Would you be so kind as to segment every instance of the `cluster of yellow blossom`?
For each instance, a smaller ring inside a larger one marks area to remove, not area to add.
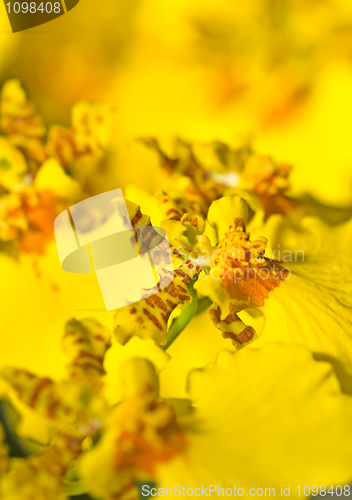
[[[0,100],[0,144],[0,244],[13,243],[8,249],[20,246],[23,251],[43,253],[46,245],[53,237],[53,220],[68,203],[82,198],[92,187],[81,177],[77,180],[77,172],[83,170],[77,166],[81,162],[93,164],[97,170],[102,168],[101,164],[108,145],[110,122],[110,112],[106,105],[98,104],[78,103],[72,111],[72,124],[70,128],[65,128],[55,125],[51,126],[48,133],[42,119],[37,113],[33,103],[29,102],[18,80],[14,79],[6,82],[2,88]]]
[[[154,138],[142,138],[142,142],[157,153],[162,167],[173,179],[173,190],[156,185],[156,217],[168,234],[173,258],[173,281],[146,299],[116,310],[109,328],[95,317],[67,318],[59,311],[61,323],[67,322],[61,344],[65,359],[60,376],[48,376],[36,367],[2,366],[0,372],[1,389],[8,406],[17,410],[19,423],[3,410],[5,434],[16,431],[26,444],[27,456],[16,456],[0,433],[0,493],[3,500],[64,500],[84,492],[103,500],[130,500],[140,498],[139,485],[151,482],[161,489],[183,483],[192,489],[211,482],[224,488],[279,487],[283,484],[291,486],[291,496],[298,497],[298,485],[345,485],[352,480],[352,434],[349,423],[352,416],[352,276],[349,252],[352,241],[352,211],[331,210],[331,219],[325,218],[327,207],[290,196],[289,166],[255,152],[248,143],[235,148],[221,142],[194,145],[178,139],[174,156],[165,152]],[[75,107],[71,129],[52,127],[48,134],[16,80],[5,84],[1,99],[0,178],[0,240],[17,244],[19,257],[29,251],[45,252],[52,237],[53,219],[66,203],[82,200],[91,193],[81,171],[83,156],[98,165],[108,145],[105,109],[83,104]],[[177,357],[168,355],[178,343],[181,347],[179,364],[187,364],[195,353],[190,352],[185,326],[204,309],[209,307],[210,329],[204,328],[198,351],[218,337],[216,329],[220,330],[229,350],[220,353],[216,361],[202,369],[194,362],[188,378],[188,398],[168,391],[165,381]],[[134,200],[125,201],[132,227],[151,226],[154,221]],[[288,259],[276,258],[279,247],[289,252]],[[265,317],[261,329],[257,318]],[[50,335],[50,321],[44,326]],[[65,291],[56,291],[62,300]]]

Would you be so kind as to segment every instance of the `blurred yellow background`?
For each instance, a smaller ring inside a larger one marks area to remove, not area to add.
[[[124,187],[131,183],[152,193],[161,177],[155,157],[133,141],[136,136],[154,135],[160,137],[167,146],[176,134],[191,140],[207,141],[215,139],[232,141],[251,133],[256,149],[294,165],[292,183],[295,193],[308,191],[327,203],[347,205],[352,197],[352,151],[350,147],[350,117],[352,113],[352,3],[346,0],[252,0],[242,3],[231,0],[127,0],[98,2],[91,0],[80,0],[79,4],[69,13],[49,23],[18,34],[12,34],[4,5],[0,6],[0,48],[1,84],[10,77],[19,77],[27,93],[48,125],[58,122],[66,126],[70,121],[70,108],[79,100],[99,100],[107,102],[114,107],[114,130],[110,159],[114,171],[115,187]]]

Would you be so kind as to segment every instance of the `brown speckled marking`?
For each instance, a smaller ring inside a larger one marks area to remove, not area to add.
[[[163,327],[162,326],[156,317],[156,316],[151,314],[148,310],[149,309],[143,308],[143,313],[147,316],[150,321],[152,321],[159,330],[163,331]]]
[[[137,225],[139,221],[142,217],[142,214],[140,210],[139,209],[133,218],[132,218],[131,222],[133,226]]]
[[[53,383],[51,379],[47,378],[42,378],[44,379],[40,379],[28,403],[29,406],[33,408],[33,406],[34,408],[38,398],[43,390],[50,386],[53,386]]]
[[[250,326],[247,326],[240,334],[236,334],[232,332],[223,332],[223,338],[227,339],[228,338],[229,338],[236,341],[240,344],[248,343],[249,341],[253,339],[255,333],[254,329]]]

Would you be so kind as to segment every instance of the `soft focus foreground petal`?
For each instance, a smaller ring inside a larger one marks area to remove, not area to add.
[[[350,217],[347,221],[332,227],[325,220],[316,217],[308,216],[303,217],[297,224],[293,224],[280,214],[275,214],[268,219],[262,229],[263,234],[268,238],[271,250],[270,257],[275,258],[283,262],[304,261],[305,257],[316,258],[320,258],[324,255],[332,260],[344,261],[348,267],[348,260],[345,259],[349,252],[349,248],[352,242],[352,220]]]
[[[179,485],[196,488],[202,485],[215,484],[225,488],[242,487],[248,493],[250,488],[275,487],[276,495],[280,497],[280,485],[291,486],[291,498],[297,498],[297,485],[345,485],[351,481],[352,435],[349,422],[352,414],[352,398],[341,393],[336,375],[329,363],[314,361],[309,351],[295,344],[271,343],[260,349],[244,349],[233,354],[228,351],[221,352],[216,363],[190,373],[189,392],[194,402],[196,423],[193,431],[188,435],[189,445],[188,454],[158,468],[158,486],[164,488]]]
[[[38,377],[35,373],[16,367],[1,367],[0,378],[8,383],[8,394],[13,405],[21,416],[16,431],[19,435],[31,438],[38,442],[47,443],[52,436],[60,430],[64,429],[71,434],[75,434],[81,439],[94,432],[99,428],[107,410],[107,405],[104,398],[100,393],[103,383],[101,378],[105,373],[103,366],[104,357],[111,344],[111,331],[93,318],[86,318],[81,321],[73,319],[67,322],[62,341],[62,347],[66,357],[67,377],[63,380],[57,380],[47,377]]]
[[[121,499],[130,497],[136,489],[136,480],[153,477],[158,463],[170,461],[176,454],[183,453],[187,446],[187,440],[184,433],[179,424],[173,407],[158,398],[158,380],[154,366],[147,359],[135,358],[125,364],[121,378],[123,401],[114,408],[106,422],[105,433],[95,448],[82,457],[79,467],[79,471],[92,494],[98,498]]]
[[[199,368],[214,362],[218,353],[226,347],[231,350],[236,348],[232,345],[230,341],[225,342],[218,329],[211,323],[208,312],[206,310],[195,316],[185,329],[172,344],[167,351],[171,358],[166,367],[159,373],[160,387],[160,393],[162,397],[167,398],[171,397],[184,398],[188,397],[187,390],[187,380],[189,371],[195,368]]]
[[[39,191],[50,189],[54,194],[60,198],[68,200],[77,200],[82,193],[81,187],[78,181],[74,180],[73,178],[66,174],[63,168],[55,158],[50,158],[44,162],[38,171],[34,183],[35,188]]]
[[[98,378],[105,374],[103,365],[106,352],[111,347],[111,330],[105,327],[93,318],[85,318],[82,322],[72,318],[66,325],[65,333],[63,337],[63,349],[67,357],[67,367],[69,375],[73,380],[81,378],[86,378],[91,379]]]
[[[42,376],[60,377],[64,374],[65,360],[62,344],[62,335],[65,322],[73,316],[78,319],[89,316],[93,316],[106,326],[112,327],[112,315],[106,310],[95,274],[74,274],[65,272],[60,265],[55,242],[47,247],[45,255],[39,258],[22,254],[18,262],[5,255],[0,255],[1,290],[0,299],[1,303],[0,326],[1,335],[0,342],[0,366],[11,365],[30,370]]]
[[[113,339],[112,346],[107,352],[104,363],[104,367],[106,372],[105,380],[105,394],[109,403],[113,406],[121,400],[121,380],[120,382],[121,371],[125,363],[136,357],[140,357],[148,360],[154,365],[156,372],[164,369],[169,360],[169,355],[155,344],[153,340],[149,339],[142,339],[138,337],[133,337],[123,346]]]
[[[2,494],[1,498],[5,500],[12,500],[16,498],[21,498],[21,500],[31,500],[35,498],[37,500],[66,500],[67,496],[64,490],[63,477],[70,464],[78,455],[80,451],[80,441],[70,436],[62,435],[55,439],[50,447],[38,455],[33,455],[28,458],[17,458],[13,459],[10,472],[4,479],[2,485]]]

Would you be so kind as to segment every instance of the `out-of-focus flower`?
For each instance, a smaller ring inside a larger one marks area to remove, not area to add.
[[[82,193],[79,183],[65,173],[63,169],[55,159],[49,159],[40,167],[32,185],[18,184],[14,186],[12,191],[0,196],[0,239],[4,242],[12,242],[15,248],[24,252],[44,253],[47,245],[53,238],[53,226],[55,218],[69,202],[76,201]]]
[[[80,440],[71,436],[61,435],[56,438],[49,448],[37,455],[34,455],[28,458],[17,458],[11,460],[11,469],[9,473],[0,483],[0,489],[3,500],[12,500],[19,498],[26,500],[31,500],[34,498],[40,500],[66,500],[68,497],[64,490],[63,477],[74,459],[79,455],[81,449],[80,444]]]
[[[171,158],[162,150],[157,140],[153,138],[144,138],[143,143],[158,154],[161,167],[169,174],[177,178],[184,177],[189,180],[189,184],[186,188],[182,196],[175,198],[164,193],[159,196],[159,206],[163,213],[165,219],[179,220],[184,212],[199,212],[199,214],[205,216],[208,208],[212,201],[220,196],[224,190],[224,186],[218,183],[211,178],[211,174],[198,162],[193,152],[191,144],[185,142],[180,139],[176,140],[175,156]]]
[[[38,498],[65,498],[64,475],[78,461],[78,474],[83,480],[82,486],[99,499],[138,498],[137,481],[154,483],[157,488],[173,487],[178,483],[194,488],[212,483],[224,488],[272,488],[278,489],[283,484],[291,485],[291,496],[298,497],[297,488],[304,472],[307,486],[319,485],[348,484],[351,478],[349,466],[352,450],[349,423],[352,412],[352,397],[342,394],[337,377],[330,363],[315,361],[309,351],[296,344],[271,343],[258,349],[242,349],[234,354],[226,351],[220,354],[216,364],[192,372],[188,383],[190,400],[171,400],[159,397],[158,382],[154,361],[159,358],[156,346],[149,359],[135,353],[134,357],[126,357],[118,377],[122,388],[119,405],[113,407],[105,414],[100,441],[89,448],[80,445],[82,437],[66,434],[57,436],[49,447],[38,455],[11,460],[9,473],[0,484],[10,500],[16,487],[31,499],[35,492]],[[87,336],[79,331],[72,338],[72,344]],[[78,359],[74,353],[70,359]],[[234,440],[235,446],[228,446]]]
[[[187,143],[181,140],[177,140],[174,154],[171,158],[165,154],[155,139],[143,139],[144,144],[158,153],[160,165],[180,186],[178,194],[156,192],[159,203],[159,207],[165,219],[179,220],[185,212],[195,212],[205,216],[212,201],[223,195],[239,195],[246,199],[251,209],[250,218],[259,212],[263,212],[263,216],[266,220],[270,215],[279,213],[283,214],[288,218],[288,222],[297,226],[304,215],[315,215],[322,218],[330,224],[337,224],[345,221],[352,216],[352,207],[325,206],[312,196],[305,194],[298,197],[290,194],[292,183],[290,177],[293,169],[289,164],[277,161],[271,157],[256,152],[248,141],[243,141],[239,146],[232,146],[227,143],[217,140],[207,144],[197,143]]]
[[[112,412],[106,423],[106,431],[103,437],[96,447],[83,458],[80,469],[82,476],[90,491],[99,498],[138,498],[139,494],[135,484],[136,480],[155,476],[157,465],[164,462],[169,463],[172,458],[185,451],[187,447],[187,440],[176,418],[175,411],[167,401],[160,400],[158,394],[158,382],[154,367],[150,362],[144,359],[136,358],[125,364],[122,373],[123,395],[122,401]]]
[[[113,337],[112,342],[112,348],[107,351],[104,361],[104,367],[106,374],[104,378],[104,393],[110,405],[114,406],[122,400],[121,373],[123,366],[134,358],[142,358],[152,363],[158,375],[160,371],[165,369],[170,360],[170,356],[163,350],[159,348],[155,342],[151,339],[142,339],[137,336],[133,336],[125,345],[121,345]]]
[[[73,319],[67,323],[63,341],[63,346],[67,356],[67,374],[64,380],[55,381],[48,378],[39,377],[22,369],[9,367],[1,369],[1,378],[7,381],[12,402],[18,410],[22,420],[18,431],[20,435],[43,442],[46,447],[38,454],[33,454],[26,458],[10,459],[9,471],[0,483],[2,498],[12,500],[20,495],[22,499],[62,500],[66,499],[64,477],[66,473],[74,464],[82,450],[81,446],[84,439],[98,430],[102,423],[103,414],[107,409],[105,400],[100,391],[102,387],[102,377],[105,373],[103,366],[105,353],[110,345],[111,332],[92,319],[86,319],[81,322]]]
[[[55,158],[59,160],[61,165],[66,168],[73,167],[75,162],[83,158],[89,158],[97,164],[101,161],[107,148],[110,136],[111,120],[111,111],[108,106],[98,103],[89,104],[84,102],[76,104],[72,111],[72,124],[70,128],[65,128],[55,124],[49,128],[47,140],[46,139],[46,129],[42,119],[36,112],[34,105],[28,101],[25,93],[18,79],[14,79],[6,81],[1,91],[0,108],[0,129],[14,146],[18,147],[26,156],[34,173],[47,158]]]
[[[99,171],[109,142],[111,114],[107,106],[98,104],[78,103],[73,110],[72,126],[68,129],[54,125],[50,127],[48,139],[46,139],[46,129],[42,119],[36,112],[34,105],[28,99],[18,80],[13,79],[6,82],[2,89],[0,99],[0,130],[6,137],[0,137],[0,239],[4,242],[12,241],[19,244],[20,250],[43,253],[46,245],[53,237],[53,222],[58,213],[65,207],[65,203],[78,201],[84,196],[84,192],[92,189],[91,177],[92,171]]]
[[[168,156],[161,148],[158,142],[152,138],[145,138],[142,143],[158,153],[160,166],[174,181],[174,188],[165,192],[159,190],[155,193],[163,219],[180,220],[185,212],[194,212],[205,217],[212,201],[223,195],[237,195],[246,199],[250,208],[249,221],[255,216],[255,225],[262,224],[271,214],[285,214],[288,224],[298,227],[304,215],[315,215],[332,225],[347,221],[352,216],[352,207],[326,206],[311,195],[305,194],[293,196],[291,192],[292,184],[291,179],[292,167],[287,163],[276,161],[272,157],[258,153],[246,139],[236,146],[217,140],[209,143],[189,143],[177,138],[175,150],[172,156]]]
[[[93,319],[86,319],[80,322],[76,320],[68,321],[63,341],[63,347],[67,357],[67,373],[66,379],[55,381],[47,377],[39,377],[25,370],[19,368],[5,367],[1,369],[1,376],[9,385],[14,403],[24,412],[24,419],[30,412],[26,411],[26,406],[36,411],[48,428],[48,437],[54,433],[60,431],[82,438],[96,431],[105,409],[106,404],[99,394],[102,384],[101,378],[105,373],[103,366],[105,352],[109,348],[111,332]],[[36,430],[31,429],[32,437]]]
[[[57,214],[57,208],[58,201],[54,194],[49,191],[38,193],[33,189],[29,187],[20,191],[0,197],[0,239],[4,242],[8,242],[12,241],[18,244],[21,250],[28,252],[35,252],[42,253],[47,243],[53,239],[53,224]]]
[[[95,188],[93,180],[95,174],[97,178],[104,169],[104,160],[109,142],[111,130],[111,110],[108,106],[101,103],[88,103],[82,102],[75,105],[72,110],[72,123],[70,128],[66,128],[56,125],[50,127],[48,135],[47,143],[45,147],[47,156],[57,159],[64,168],[68,169],[72,176],[81,182],[81,187],[89,192],[94,192]]]

